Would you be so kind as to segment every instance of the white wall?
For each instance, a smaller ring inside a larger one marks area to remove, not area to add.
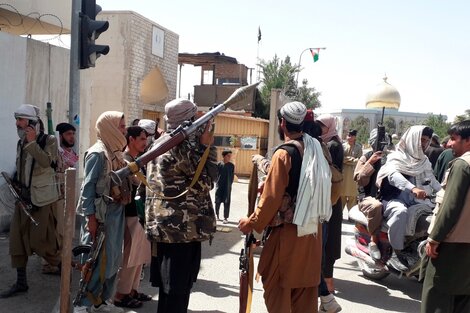
[[[26,51],[27,43],[24,38],[19,37],[0,32],[0,121],[0,141],[2,145],[0,152],[0,170],[12,173],[15,167],[16,143],[18,139],[13,113],[18,106],[24,102],[25,94],[26,78],[24,74],[26,71]]]

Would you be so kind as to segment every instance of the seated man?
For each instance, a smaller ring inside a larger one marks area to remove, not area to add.
[[[380,197],[384,206],[383,216],[386,220],[389,228],[388,233],[389,240],[392,247],[395,251],[399,251],[403,249],[407,227],[408,215],[408,207],[415,204],[424,203],[434,208],[434,206],[427,197],[435,191],[441,190],[441,186],[434,176],[431,164],[424,152],[429,145],[433,130],[427,126],[417,125],[411,127],[405,132],[397,146],[395,151],[387,156],[387,162],[382,166],[377,175],[377,185],[380,189]],[[399,269],[403,271],[408,270],[402,266],[401,267],[394,254],[390,261]]]
[[[379,201],[375,199],[377,197],[378,189],[375,184],[378,171],[379,171],[385,158],[382,159],[383,152],[379,150],[379,151],[370,150],[360,157],[356,165],[353,176],[354,181],[358,184],[359,204],[359,209],[366,217],[368,221],[367,229],[371,236],[371,241],[369,244],[369,252],[371,257],[376,260],[381,260],[381,254],[377,245],[379,241],[377,234],[380,229],[382,221],[382,206]],[[369,142],[368,142],[371,147],[376,147],[377,137],[377,127],[370,132]]]

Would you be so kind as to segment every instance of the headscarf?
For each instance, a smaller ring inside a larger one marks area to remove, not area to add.
[[[422,130],[426,127],[422,125],[416,125],[410,127],[404,134],[397,145],[396,150],[388,155],[386,164],[380,168],[377,178],[377,185],[380,186],[383,179],[388,176],[397,171],[405,175],[415,177],[420,175],[429,178],[434,177],[433,174],[432,166],[424,152],[421,143]]]
[[[124,116],[123,112],[111,111],[106,111],[99,116],[96,123],[96,128],[98,140],[104,144],[106,148],[105,154],[107,159],[111,162],[113,171],[122,168],[125,164],[122,153],[127,143],[126,139],[119,129],[119,125],[121,120]]]
[[[327,133],[320,136],[325,144],[332,140],[335,137],[339,138],[336,128],[336,119],[333,115],[329,114],[322,114],[317,118],[317,122],[318,121],[328,128],[328,129]]]
[[[182,98],[178,98],[180,99],[175,99],[169,102],[165,106],[165,114],[164,118],[167,124],[167,128],[172,130],[175,129],[184,122],[194,117],[197,111],[197,106],[192,102]]]
[[[30,104],[23,104],[15,110],[14,115],[15,119],[18,118],[23,118],[34,121],[38,121],[39,117],[39,108]]]
[[[377,137],[377,128],[374,128],[370,133],[369,137],[368,142],[371,147],[374,147],[376,145]]]

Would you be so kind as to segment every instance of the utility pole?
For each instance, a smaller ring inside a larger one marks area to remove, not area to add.
[[[296,84],[298,88],[298,80],[300,71],[301,59],[304,52],[310,50],[310,51],[313,50],[325,50],[326,48],[327,47],[323,47],[321,48],[308,48],[304,49],[300,55],[298,64],[299,68],[299,69],[298,73],[297,71]]]
[[[80,133],[79,129],[80,115],[80,87],[79,56],[79,46],[80,24],[81,0],[72,0],[71,33],[70,61],[69,84],[69,109],[68,116],[70,124],[74,125],[77,130],[75,134],[75,142],[76,146],[80,151],[80,143],[79,139]]]

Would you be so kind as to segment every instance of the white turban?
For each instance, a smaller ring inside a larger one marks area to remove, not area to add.
[[[142,128],[146,131],[148,135],[153,136],[155,133],[156,126],[156,122],[152,120],[148,119],[142,119],[138,122],[138,126]]]

